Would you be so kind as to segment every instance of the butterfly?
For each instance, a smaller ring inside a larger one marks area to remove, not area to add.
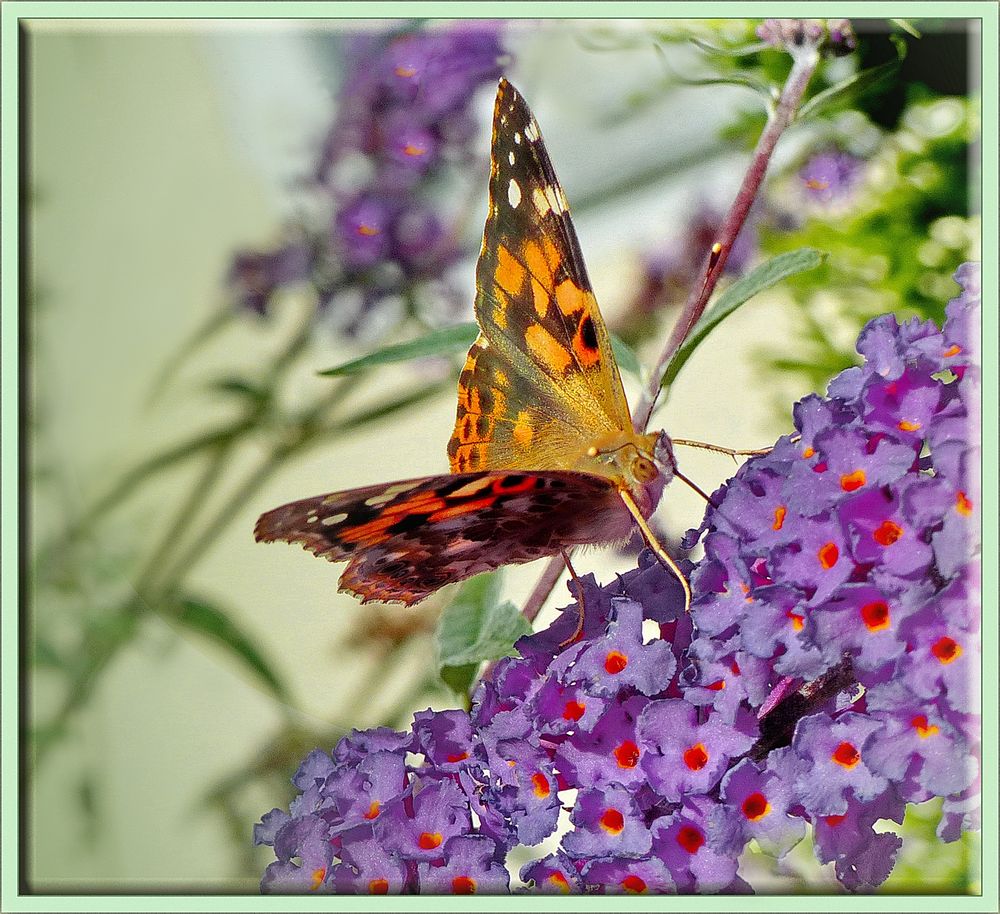
[[[459,377],[457,419],[448,447],[451,473],[346,490],[296,501],[262,514],[255,528],[256,540],[294,542],[333,562],[348,561],[339,588],[367,600],[414,604],[446,585],[503,566],[555,555],[577,545],[625,541],[637,524],[649,544],[680,578],[688,603],[691,596],[684,578],[646,524],[675,468],[671,443],[665,432],[640,433],[635,431],[608,333],[589,282],[565,196],[557,180],[536,121],[520,93],[505,79],[500,79],[493,117],[488,213],[476,273],[475,313],[480,330]]]

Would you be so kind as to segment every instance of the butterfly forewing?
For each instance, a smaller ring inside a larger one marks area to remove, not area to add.
[[[627,537],[631,522],[610,480],[590,474],[562,472],[485,472],[426,477],[323,495],[287,504],[260,516],[255,532],[256,540],[294,542],[331,561],[350,561],[340,580],[341,588],[367,599],[415,603],[447,584],[505,565],[520,563],[555,554],[567,546]]]
[[[498,90],[493,127],[489,209],[477,271],[476,313],[482,332],[471,350],[460,379],[458,416],[448,451],[453,471],[507,468],[569,468],[600,434],[631,427],[631,420],[608,335],[589,282],[564,195],[556,179],[537,124],[521,95],[503,79]]]

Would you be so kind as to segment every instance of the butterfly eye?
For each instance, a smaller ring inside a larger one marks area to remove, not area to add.
[[[653,461],[639,455],[633,463],[631,468],[634,478],[641,483],[647,483],[653,481],[660,474]]]

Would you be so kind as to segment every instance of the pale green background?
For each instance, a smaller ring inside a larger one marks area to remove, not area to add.
[[[293,47],[265,40],[273,25],[37,24],[31,29],[29,145],[37,205],[31,238],[42,301],[36,313],[34,368],[48,401],[47,436],[37,443],[70,466],[67,497],[86,501],[116,472],[194,428],[220,408],[198,386],[226,365],[243,366],[273,350],[276,333],[250,324],[208,346],[154,406],[147,404],[150,383],[162,364],[221,301],[220,280],[232,250],[271,241],[285,211],[284,183],[304,161],[324,123],[325,89]],[[201,791],[245,760],[279,723],[271,703],[220,654],[153,623],[135,648],[118,658],[72,740],[36,776],[31,834],[32,874],[39,883],[73,890],[86,887],[255,890],[255,882],[231,880],[234,857],[220,821],[198,810]],[[334,719],[344,692],[364,697],[349,708],[349,720],[363,727],[406,692],[406,675],[385,682],[375,652],[345,652],[337,637],[366,608],[334,592],[337,571],[293,548],[256,546],[249,535],[258,512],[286,500],[328,489],[441,471],[455,407],[450,395],[423,407],[413,419],[379,426],[289,466],[240,514],[193,574],[194,586],[240,609],[240,622],[263,642],[293,686],[299,711],[324,721]],[[661,73],[655,53],[599,55],[583,51],[568,30],[526,43],[513,75],[534,106],[570,200],[619,164],[638,137],[654,135],[647,124],[631,125],[602,148],[585,141],[592,126],[587,89],[599,100]],[[662,419],[674,434],[738,447],[763,446],[785,429],[772,418],[775,398],[791,400],[807,391],[763,389],[750,363],[754,348],[790,351],[789,314],[776,294],[741,312],[694,358]],[[719,176],[738,172],[714,162],[684,176],[699,190],[664,185],[577,220],[597,296],[610,316],[635,282],[635,265],[620,259],[620,251],[661,236],[697,195],[726,197]],[[710,141],[712,125],[703,95],[668,112],[664,134],[678,144]],[[100,835],[88,834],[76,811],[75,776],[83,763],[101,770]],[[698,522],[702,505],[677,484],[665,497],[662,513],[674,536]],[[731,473],[724,458],[684,453],[684,470],[709,490]],[[159,485],[145,512],[165,513],[186,489],[180,474]],[[136,510],[120,515],[118,537],[147,543],[147,518]],[[577,562],[605,579],[628,562],[593,553]],[[322,368],[352,353],[318,339],[313,367]],[[538,569],[530,568],[508,583],[514,600],[528,593]],[[52,523],[52,504],[39,504],[33,520],[40,532]],[[31,683],[40,710],[52,699],[43,677]],[[719,90],[710,109],[721,119],[734,98]],[[427,645],[413,648],[414,676],[428,660]],[[277,322],[287,329],[299,304],[291,300]],[[303,370],[303,391],[325,384]],[[489,92],[480,108],[487,123]],[[262,795],[260,813],[274,804]]]

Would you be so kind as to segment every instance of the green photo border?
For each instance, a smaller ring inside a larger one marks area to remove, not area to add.
[[[662,2],[531,2],[492,3],[420,2],[333,3],[323,2],[69,2],[34,0],[9,0],[0,5],[2,64],[2,325],[0,348],[2,371],[2,447],[0,531],[2,551],[2,681],[0,685],[2,736],[2,855],[0,859],[0,910],[7,912],[50,911],[387,911],[606,911],[611,910],[786,911],[839,909],[845,911],[905,910],[971,912],[998,910],[997,775],[997,656],[998,456],[984,447],[983,468],[983,699],[984,705],[982,875],[982,896],[821,895],[811,896],[660,896],[648,898],[519,896],[485,897],[287,897],[248,895],[20,895],[19,833],[20,735],[19,648],[22,632],[19,611],[19,521],[22,497],[19,436],[24,380],[19,330],[19,240],[25,224],[16,217],[20,211],[21,43],[22,19],[267,19],[408,18],[416,15],[439,18],[703,18],[709,10],[704,3]],[[711,6],[712,17],[809,16],[974,18],[982,20],[982,185],[983,249],[992,259],[983,260],[983,441],[998,441],[998,277],[995,253],[998,249],[997,172],[998,5],[993,2],[899,2],[721,3]]]

